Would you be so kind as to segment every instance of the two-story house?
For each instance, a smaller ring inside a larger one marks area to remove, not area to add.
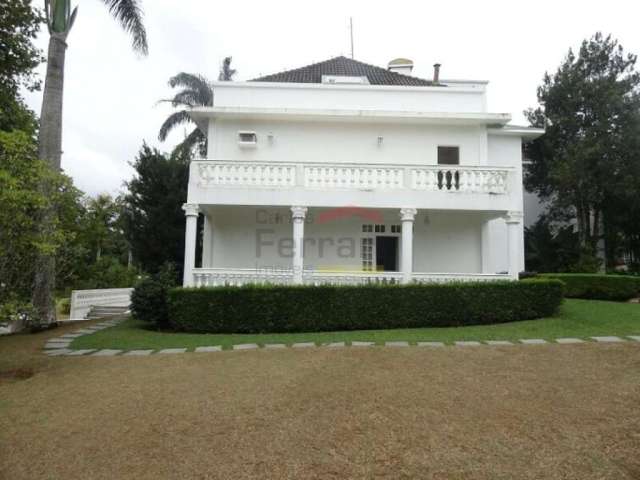
[[[208,137],[208,158],[192,162],[188,190],[184,276],[184,286],[256,283],[267,282],[300,284],[386,282],[417,282],[514,279],[524,267],[523,234],[522,141],[543,134],[542,130],[508,125],[510,114],[487,112],[486,81],[439,79],[439,65],[434,66],[434,78],[427,80],[410,76],[412,63],[404,58],[392,61],[386,70],[341,56],[330,60],[244,82],[215,82],[213,106],[195,108],[189,113]],[[202,265],[195,265],[198,215],[204,216]]]

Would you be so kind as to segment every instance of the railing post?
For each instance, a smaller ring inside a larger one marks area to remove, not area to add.
[[[522,212],[516,211],[518,212],[509,212],[505,217],[505,221],[507,225],[508,245],[508,273],[511,278],[518,281],[520,269],[520,250],[521,240],[520,242],[521,226],[523,216]]]
[[[414,208],[401,208],[400,214],[402,225],[401,263],[402,277],[402,283],[406,284],[411,283],[412,279],[413,249],[413,227],[415,216],[418,211]]]
[[[185,203],[182,208],[185,212],[186,219],[185,236],[185,250],[184,261],[183,284],[184,287],[192,286],[194,283],[193,272],[195,265],[195,258],[197,227],[197,221],[199,208],[198,204],[193,204]]]
[[[304,255],[303,249],[304,245],[304,224],[307,211],[307,207],[297,206],[291,206],[293,229],[293,258],[292,262],[293,272],[293,284],[303,284],[303,279]]]

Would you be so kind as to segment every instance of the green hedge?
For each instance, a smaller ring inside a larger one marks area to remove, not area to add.
[[[562,302],[564,286],[561,282],[553,280],[526,280],[518,282],[464,283],[438,285],[415,285],[401,286],[379,285],[353,286],[257,286],[172,289],[169,293],[169,320],[173,328],[181,331],[223,333],[257,333],[302,332],[456,326],[498,323],[552,316]]]
[[[637,297],[640,291],[640,278],[628,275],[581,274],[543,274],[539,277],[550,279],[558,279],[565,283],[566,287],[565,296],[571,298],[593,299],[617,301],[625,301]]]

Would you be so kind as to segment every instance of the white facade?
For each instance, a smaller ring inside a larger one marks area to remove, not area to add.
[[[208,158],[192,162],[189,182],[184,285],[188,286],[256,282],[303,283],[388,281],[392,282],[441,281],[468,279],[486,280],[515,278],[524,267],[522,213],[523,205],[521,142],[543,133],[538,130],[507,126],[511,116],[486,112],[486,82],[443,81],[444,85],[424,87],[243,82],[215,82],[213,107],[193,108],[191,115],[202,130],[208,132]],[[196,221],[198,213],[204,216],[202,265],[195,265]],[[438,147],[458,147],[459,165],[438,165]]]

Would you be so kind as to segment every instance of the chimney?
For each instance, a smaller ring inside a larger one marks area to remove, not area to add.
[[[438,86],[439,82],[440,70],[441,64],[439,63],[437,63],[433,65],[434,70],[433,77],[433,84]]]
[[[389,71],[401,74],[410,75],[412,71],[413,67],[413,61],[409,59],[405,58],[397,58],[392,60],[388,64],[388,69]]]

